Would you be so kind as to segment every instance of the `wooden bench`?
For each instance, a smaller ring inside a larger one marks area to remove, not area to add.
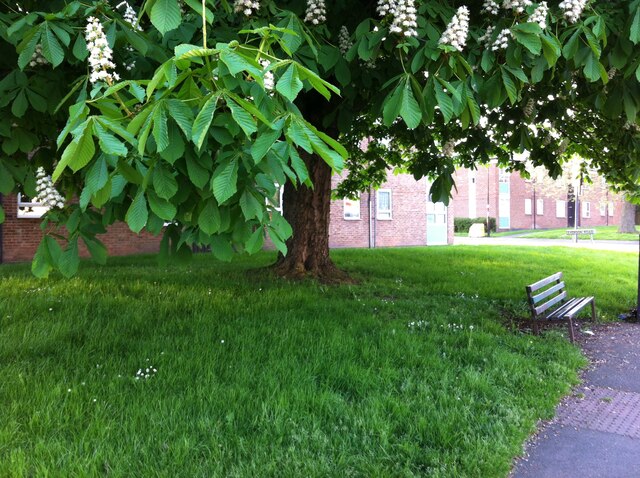
[[[591,242],[592,240],[593,242],[593,237],[596,233],[596,229],[568,229],[570,230],[566,230],[566,235],[574,236],[573,237],[574,241],[577,242],[577,239],[579,235],[590,235]]]
[[[531,312],[533,329],[534,334],[539,334],[539,325],[541,320],[568,320],[570,341],[573,343],[575,339],[573,325],[573,318],[587,305],[591,304],[591,318],[596,323],[595,302],[595,297],[567,298],[567,294],[562,272],[558,272],[554,274],[526,287],[528,304]]]

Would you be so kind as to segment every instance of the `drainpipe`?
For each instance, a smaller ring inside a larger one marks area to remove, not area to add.
[[[369,220],[369,248],[376,248],[376,221],[374,215],[374,204],[371,186],[368,191]]]
[[[3,262],[3,223],[0,223],[0,264],[4,263]],[[3,201],[3,196],[4,195],[0,194],[0,206],[2,205]],[[5,222],[6,220],[6,210],[5,212]]]

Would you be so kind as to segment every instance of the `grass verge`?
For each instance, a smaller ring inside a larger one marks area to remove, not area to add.
[[[529,238],[554,239],[561,239],[572,240],[572,237],[567,235],[566,231],[573,228],[561,228],[557,229],[533,230],[508,231],[491,234],[495,237],[504,237],[518,235],[518,237]],[[599,226],[594,228],[588,227],[582,227],[597,230],[593,240],[609,240],[638,241],[638,234],[623,234],[617,232],[619,226]],[[580,236],[580,240],[589,239],[589,236]]]
[[[40,281],[30,276],[27,266],[0,266],[0,476],[389,476],[482,477],[504,476],[538,419],[551,417],[556,402],[577,380],[576,370],[586,362],[562,335],[565,329],[538,338],[506,329],[501,310],[524,315],[524,284],[562,269],[571,294],[596,294],[600,315],[612,317],[632,306],[636,261],[633,255],[609,252],[556,249],[457,247],[334,251],[335,261],[363,282],[359,285],[325,287],[312,282],[290,283],[255,270],[274,259],[266,253],[225,265],[205,256],[186,266],[157,267],[152,257],[117,259],[102,267],[83,264],[78,278]]]

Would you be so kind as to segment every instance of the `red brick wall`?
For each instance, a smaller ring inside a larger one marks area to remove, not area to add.
[[[43,234],[40,229],[40,219],[17,218],[17,196],[3,196],[2,204],[6,214],[6,219],[2,226],[3,262],[12,262],[30,261],[35,253]],[[106,246],[111,256],[126,255],[141,253],[154,253],[158,252],[161,236],[155,237],[147,233],[136,234],[130,231],[127,225],[123,223],[118,223],[109,227],[107,233],[98,237]],[[86,258],[88,254],[81,241],[81,255]]]
[[[498,191],[499,169],[492,165],[488,167],[484,166],[480,166],[475,172],[476,192],[475,196],[476,210],[476,217],[486,217],[487,213],[487,202],[489,205],[489,216],[497,219],[499,198]],[[469,198],[470,192],[469,187],[470,177],[468,169],[458,169],[454,174],[454,178],[457,190],[452,191],[453,196],[451,204],[455,206],[456,217],[469,217]],[[489,196],[487,196],[487,184],[489,184]]]

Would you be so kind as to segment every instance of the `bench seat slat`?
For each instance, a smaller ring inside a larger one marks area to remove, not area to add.
[[[552,299],[538,307],[534,308],[536,316],[541,315],[540,314],[556,304],[562,302],[566,297],[566,291],[562,291],[562,293],[561,293]]]
[[[549,320],[560,319],[565,317],[567,311],[573,307],[579,299],[572,298],[560,306],[556,309],[550,312],[545,318]]]
[[[562,272],[558,272],[554,274],[537,282],[526,287],[528,292],[534,292],[539,289],[557,280],[561,280],[562,276]]]
[[[532,296],[531,298],[534,304],[538,303],[539,302],[543,299],[547,297],[564,288],[565,287],[565,283],[564,282],[560,282],[560,283],[552,287],[537,295]]]
[[[583,308],[592,302],[594,298],[592,297],[588,297],[584,298],[578,298],[575,305],[564,315],[573,317],[575,315]]]

